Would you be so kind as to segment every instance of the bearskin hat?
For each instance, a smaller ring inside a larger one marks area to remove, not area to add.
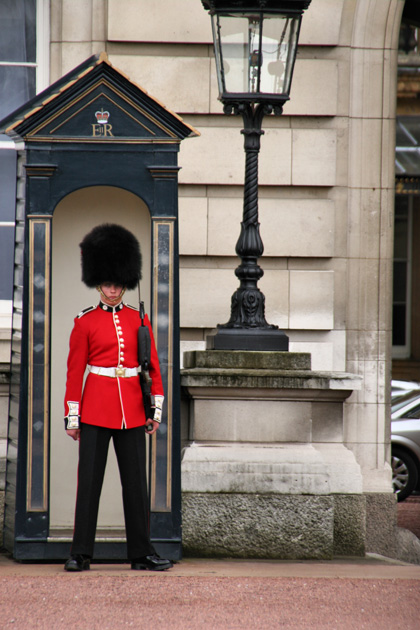
[[[141,278],[141,253],[138,240],[128,229],[116,224],[102,224],[94,228],[85,236],[80,244],[82,256],[82,280],[88,287],[93,288],[106,282],[110,282],[133,290]]]

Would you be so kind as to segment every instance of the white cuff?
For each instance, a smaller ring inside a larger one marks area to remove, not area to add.
[[[161,423],[162,415],[162,411],[164,399],[164,396],[160,395],[155,395],[154,398],[155,408],[153,420],[159,423]]]
[[[80,429],[80,425],[79,402],[67,401],[68,410],[68,414],[65,418],[65,424],[66,430],[73,429]]]

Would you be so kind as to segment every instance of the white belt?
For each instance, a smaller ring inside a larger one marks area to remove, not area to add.
[[[120,367],[110,367],[94,366],[88,365],[88,371],[94,374],[99,375],[110,377],[112,378],[121,377],[125,378],[137,376],[140,371],[141,371],[141,367],[128,368]]]

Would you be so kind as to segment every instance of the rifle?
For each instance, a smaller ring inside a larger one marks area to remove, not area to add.
[[[140,299],[140,286],[139,288],[139,313],[141,324],[138,330],[138,359],[141,370],[139,373],[139,377],[146,417],[146,422],[151,418],[153,418],[155,404],[154,397],[151,393],[152,380],[150,376],[149,371],[151,352],[151,342],[149,329],[144,322],[145,315],[144,304]],[[154,427],[149,422],[146,427],[148,431]]]

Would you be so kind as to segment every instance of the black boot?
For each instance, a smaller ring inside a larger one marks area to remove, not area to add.
[[[66,562],[64,568],[67,571],[75,572],[79,572],[90,569],[90,557],[83,555],[71,555],[69,559]]]
[[[173,563],[169,560],[160,558],[157,554],[153,554],[136,559],[131,562],[131,568],[134,570],[142,570],[161,571],[169,569],[173,567]]]

